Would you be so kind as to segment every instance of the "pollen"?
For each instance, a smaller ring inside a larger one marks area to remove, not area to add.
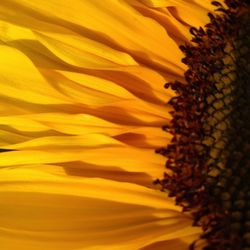
[[[168,146],[157,151],[167,158],[166,166],[167,170],[163,179],[155,181],[162,185],[162,190],[167,192],[170,197],[175,197],[176,204],[183,207],[183,211],[192,213],[195,226],[201,226],[204,232],[198,240],[191,245],[189,249],[195,249],[198,241],[202,241],[206,250],[250,250],[250,111],[250,84],[249,80],[250,66],[250,18],[249,14],[250,4],[248,0],[234,1],[225,1],[226,7],[216,1],[211,2],[217,7],[216,14],[209,14],[210,22],[203,28],[191,28],[190,32],[193,36],[192,43],[180,46],[185,55],[183,62],[189,67],[185,74],[186,83],[178,82],[167,83],[166,88],[171,87],[177,95],[168,102],[173,107],[171,123],[163,129],[173,135],[172,142]]]

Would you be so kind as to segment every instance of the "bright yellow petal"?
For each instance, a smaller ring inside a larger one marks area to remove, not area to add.
[[[163,158],[160,156],[155,154],[152,149],[140,149],[128,147],[120,147],[114,146],[94,148],[86,148],[82,143],[77,147],[70,147],[70,145],[61,148],[55,146],[47,148],[45,143],[47,138],[38,139],[38,141],[44,142],[44,146],[40,146],[41,149],[28,149],[22,148],[22,150],[10,152],[1,153],[0,167],[6,167],[22,165],[45,164],[67,163],[80,161],[83,162],[82,169],[84,171],[85,164],[91,164],[109,168],[111,167],[124,170],[130,172],[138,172],[145,173],[151,176],[151,182],[162,174],[162,164]],[[15,148],[15,145],[6,147],[7,148]],[[50,140],[54,140],[53,136]],[[27,143],[28,144],[33,143],[31,142]]]
[[[81,73],[64,72],[47,71],[42,71],[44,75],[51,84],[51,85],[55,85],[57,89],[66,96],[72,99],[72,102],[81,103],[87,105],[100,105],[118,102],[118,101],[125,100],[133,99],[133,95],[124,89],[113,82],[106,80],[102,78],[89,75]]]
[[[52,23],[60,24],[68,28],[70,22],[74,24],[73,28],[83,36],[96,41],[101,41],[109,46],[113,43],[113,46],[130,54],[136,61],[153,66],[154,65],[159,69],[167,72],[171,71],[177,74],[183,72],[183,66],[178,59],[182,57],[178,47],[172,39],[168,37],[164,29],[152,20],[142,16],[127,4],[126,1],[100,1],[96,0],[83,2],[79,0],[75,0],[71,3],[55,0],[47,2],[41,5],[40,1],[36,0],[31,2],[24,0],[19,1],[5,1],[0,10],[0,14],[2,12],[7,14],[2,14],[5,18],[11,22],[15,22],[23,24],[23,18],[17,14],[14,19],[9,13],[9,9],[24,9],[23,14],[36,16],[39,20],[48,20],[49,16],[53,16]],[[23,25],[31,27],[28,22]],[[37,30],[41,30],[43,27],[37,27]],[[55,43],[54,38],[50,43]],[[143,36],[143,42],[140,40]],[[63,39],[62,35],[59,39]]]
[[[187,233],[185,231],[190,230],[188,217],[184,215],[180,216],[176,207],[167,202],[165,195],[144,187],[127,183],[121,184],[113,181],[84,178],[80,180],[73,178],[48,174],[40,171],[31,169],[20,168],[18,169],[6,169],[0,172],[1,182],[0,189],[1,217],[0,240],[5,249],[13,248],[22,243],[23,249],[93,249],[130,249],[137,249],[157,240],[173,239]]]
[[[63,61],[67,63],[78,67],[91,68],[98,68],[107,69],[121,65],[137,65],[137,64],[132,57],[125,53],[120,52],[109,47],[103,44],[84,37],[81,37],[76,34],[61,34],[53,33],[49,34],[47,33],[35,32],[36,35],[39,41],[50,50]]]
[[[45,80],[34,66],[30,60],[17,50],[9,47],[0,45],[0,77],[1,95],[11,98],[14,98],[22,100],[33,103],[46,104],[52,104],[69,103],[65,97],[59,93],[49,84]]]

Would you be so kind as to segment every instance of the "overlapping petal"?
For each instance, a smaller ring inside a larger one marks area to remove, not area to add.
[[[190,229],[188,217],[184,215],[180,216],[177,208],[167,202],[164,195],[134,184],[118,182],[95,178],[85,178],[77,179],[59,174],[48,174],[36,169],[5,169],[0,172],[1,220],[0,234],[1,244],[6,249],[14,249],[20,245],[25,249],[119,249],[137,249],[157,240],[170,240],[187,234]],[[194,233],[191,229],[190,234]]]
[[[181,73],[183,68],[182,64],[177,59],[181,58],[181,53],[173,40],[167,37],[164,29],[153,20],[142,16],[127,4],[126,1],[93,1],[83,2],[79,0],[75,0],[71,3],[67,2],[62,2],[58,0],[49,1],[41,5],[39,1],[32,1],[32,3],[24,0],[20,1],[10,1],[6,0],[3,4],[0,10],[0,16],[2,11],[8,14],[2,14],[7,21],[14,22],[18,22],[26,26],[31,27],[28,21],[31,15],[40,21],[47,22],[51,22],[64,27],[69,27],[84,37],[106,44],[117,49],[128,53],[139,61],[143,63],[149,64],[165,71],[172,71],[176,73]],[[57,37],[60,39],[59,45],[63,45],[64,41],[68,42],[67,38],[62,35]],[[10,11],[14,9],[22,9],[21,15],[15,15]],[[52,47],[55,39],[46,42]],[[41,30],[43,26],[38,26],[35,30]],[[70,51],[64,51],[69,55]],[[20,16],[24,14],[26,18]],[[143,41],[140,40],[143,36]]]
[[[0,153],[0,244],[5,249],[41,250],[120,249],[128,250],[146,249],[159,249],[166,245],[185,249],[198,232],[191,225],[190,217],[184,214],[152,184],[154,179],[162,175],[164,161],[162,157],[154,153],[154,149],[168,143],[171,137],[159,129],[171,119],[170,108],[165,103],[174,95],[171,90],[165,91],[163,87],[165,82],[173,79],[182,80],[185,67],[181,62],[182,55],[178,48],[179,44],[188,40],[188,30],[191,25],[202,25],[206,19],[205,14],[208,10],[208,0],[201,4],[196,1],[144,0],[136,1],[100,0],[86,1],[77,0],[69,1],[52,0],[47,2],[22,0],[2,0],[0,8],[0,83],[1,87],[0,100],[0,146],[10,151]],[[192,18],[188,20],[187,11],[192,11]]]

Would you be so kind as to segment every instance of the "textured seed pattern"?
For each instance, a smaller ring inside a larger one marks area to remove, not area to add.
[[[165,84],[170,87],[178,94],[168,102],[173,108],[171,124],[162,128],[173,135],[172,142],[165,148],[156,151],[167,157],[166,167],[168,171],[164,174],[164,178],[155,182],[162,184],[162,189],[167,192],[169,196],[175,197],[177,204],[182,206],[184,211],[193,213],[194,225],[202,227],[204,232],[199,241],[204,241],[204,250],[250,250],[250,111],[250,24],[249,9],[250,5],[248,0],[236,1],[224,1],[228,7],[224,8],[219,2],[213,1],[219,14],[215,16],[209,13],[210,23],[204,28],[190,30],[193,36],[193,45],[180,46],[185,55],[183,61],[189,68],[185,75],[186,83],[177,82]],[[196,241],[190,248],[195,249]]]

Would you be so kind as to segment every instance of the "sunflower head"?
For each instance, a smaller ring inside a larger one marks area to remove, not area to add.
[[[47,1],[35,0],[2,0],[0,7],[0,135],[0,222],[0,244],[3,250],[79,250],[148,250],[173,249],[182,250],[202,248],[206,250],[250,250],[250,195],[249,184],[250,146],[249,35],[249,0],[231,0],[219,1],[199,0],[51,0]],[[162,174],[166,157],[166,172],[162,180],[157,181],[169,197],[153,184],[153,180]],[[154,153],[155,148],[168,145],[156,151],[167,157]]]

